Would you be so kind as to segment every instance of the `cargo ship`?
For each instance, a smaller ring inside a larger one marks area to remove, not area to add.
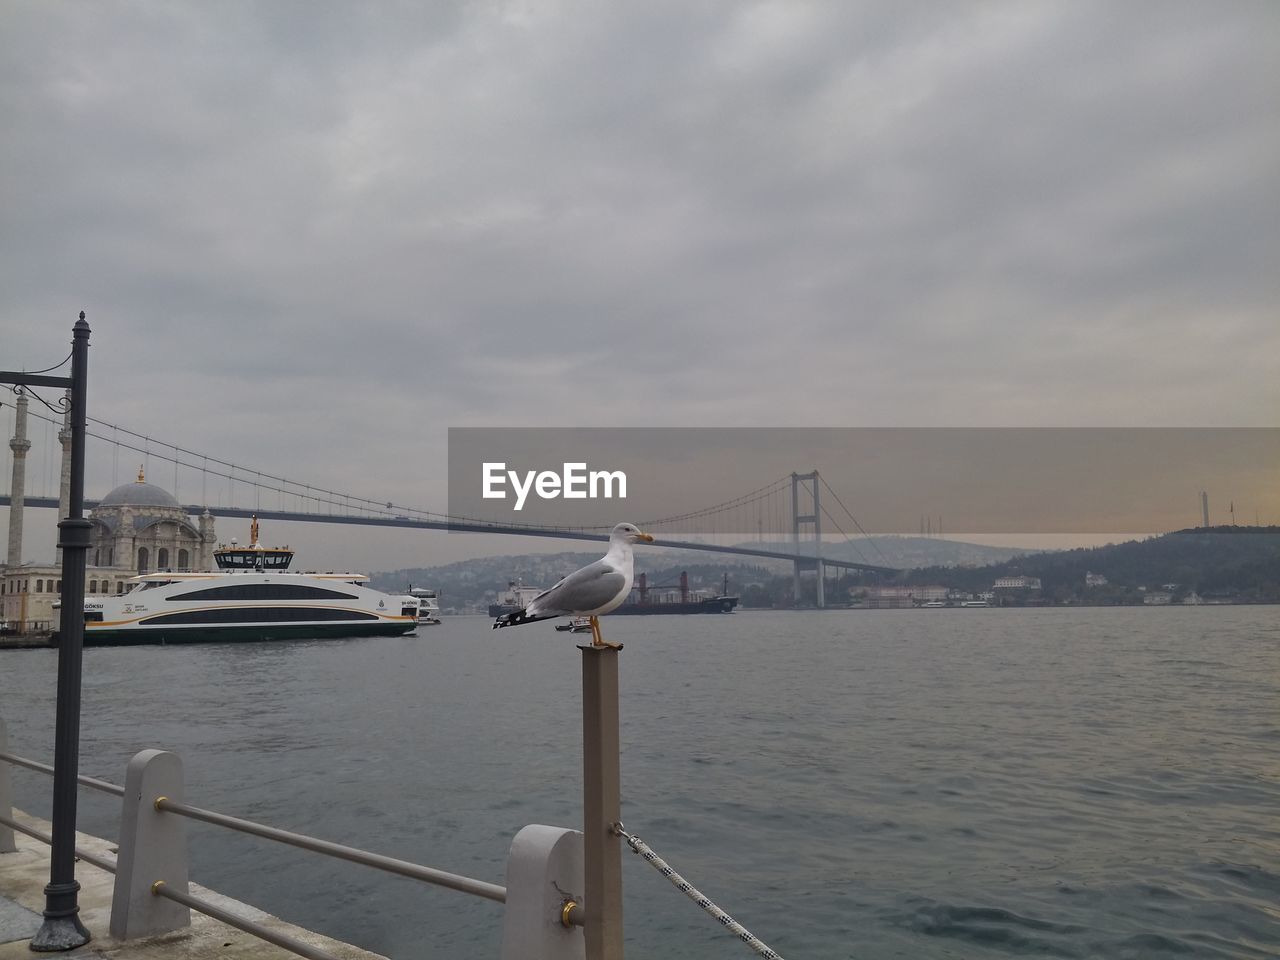
[[[636,583],[628,600],[609,615],[676,615],[733,613],[739,602],[739,597],[728,594],[726,577],[725,589],[718,594],[690,591],[687,572],[682,572],[679,583],[674,585],[650,586],[644,573],[637,574]],[[489,605],[488,615],[494,618],[520,610],[542,592],[541,588],[526,586],[520,579],[509,582],[507,592],[500,601]]]

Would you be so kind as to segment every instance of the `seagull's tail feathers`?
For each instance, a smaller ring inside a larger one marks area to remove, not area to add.
[[[496,618],[492,625],[492,629],[496,629],[549,619],[554,619],[556,615],[529,615],[524,608],[511,613],[502,615]]]

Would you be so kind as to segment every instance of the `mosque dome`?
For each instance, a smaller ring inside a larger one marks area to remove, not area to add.
[[[140,469],[137,481],[120,485],[113,489],[100,500],[98,507],[121,506],[147,507],[181,508],[181,506],[174,496],[159,486],[146,482]]]

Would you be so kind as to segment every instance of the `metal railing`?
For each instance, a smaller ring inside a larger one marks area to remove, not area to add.
[[[155,799],[153,806],[156,810],[190,818],[261,838],[275,841],[336,858],[466,893],[505,904],[507,892],[505,887],[328,841],[191,806],[162,796]]]
[[[47,845],[52,845],[52,836],[20,822],[8,815],[0,813],[0,824],[11,829],[22,833]],[[79,847],[75,847],[75,853],[76,857],[105,871],[113,874],[117,871],[115,862]],[[4,754],[0,754],[0,760],[11,759]]]
[[[122,798],[121,827],[116,861],[77,847],[75,856],[116,876],[111,911],[111,934],[120,939],[150,936],[188,926],[192,909],[310,960],[339,960],[332,953],[234,913],[188,892],[184,820],[195,820],[505,904],[503,956],[571,957],[576,954],[569,944],[552,940],[553,946],[535,953],[527,949],[532,939],[545,938],[546,918],[552,915],[562,930],[582,930],[585,914],[582,894],[546,901],[546,890],[582,889],[581,857],[582,835],[575,831],[535,825],[523,828],[513,842],[508,861],[507,876],[521,879],[511,898],[503,886],[201,808],[183,802],[182,760],[167,751],[143,750],[129,762],[125,787],[82,774],[76,778],[80,785]],[[6,763],[52,776],[53,766],[8,752],[4,722],[0,719],[0,828],[10,828],[49,845],[52,837],[12,817]],[[0,829],[0,854],[14,848]]]
[[[0,760],[7,761],[17,766],[23,767],[52,776],[54,772],[54,766],[0,751]],[[123,797],[125,788],[113,783],[84,775],[78,775],[77,780],[80,785],[101,791],[119,797]]]

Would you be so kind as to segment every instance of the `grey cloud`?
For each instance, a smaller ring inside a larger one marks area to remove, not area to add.
[[[7,129],[0,261],[5,361],[33,367],[65,346],[65,330],[81,307],[94,323],[100,414],[237,459],[271,465],[284,431],[314,447],[335,430],[350,434],[343,458],[296,454],[336,486],[361,487],[363,463],[396,460],[406,496],[444,448],[406,458],[393,429],[406,411],[431,423],[738,424],[1007,423],[1271,424],[1280,405],[1275,275],[1280,134],[1273,112],[1280,34],[1270,5],[1169,3],[611,4],[589,9],[507,4],[129,4],[12,3],[0,41],[0,116]]]

